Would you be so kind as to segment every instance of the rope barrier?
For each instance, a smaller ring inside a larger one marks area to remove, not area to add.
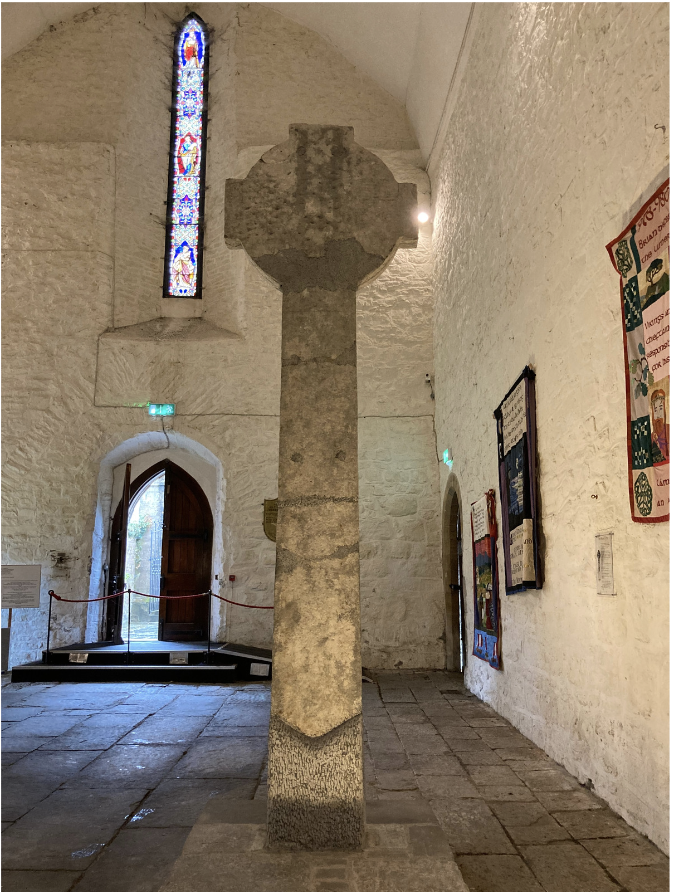
[[[109,595],[96,598],[82,599],[69,599],[58,595],[51,589],[48,593],[50,597],[62,602],[71,603],[90,603],[107,600],[122,596],[127,593],[160,600],[172,600],[198,598],[198,597],[211,596],[227,603],[252,609],[274,609],[274,606],[243,604],[245,603],[237,602],[211,592],[205,592],[196,594],[180,595],[154,595],[146,593],[142,593],[134,590],[128,589]]]
[[[224,597],[218,595],[214,593],[210,593],[215,597],[230,604],[237,606],[247,607],[253,609],[274,609],[274,606],[258,605],[243,604],[243,603],[233,601]]]

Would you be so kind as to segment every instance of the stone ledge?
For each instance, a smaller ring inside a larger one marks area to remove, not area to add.
[[[150,341],[154,342],[169,341],[204,341],[241,340],[240,336],[230,331],[218,327],[201,318],[158,317],[148,321],[104,332],[99,339],[103,341]]]

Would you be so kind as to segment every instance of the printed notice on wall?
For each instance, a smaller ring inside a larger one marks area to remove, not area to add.
[[[530,588],[540,588],[542,577],[537,546],[536,520],[535,408],[534,371],[527,366],[494,413],[497,421],[499,466],[505,559],[506,591],[511,594]]]
[[[598,534],[595,537],[595,546],[597,593],[599,595],[615,595],[614,583],[612,541],[613,537],[612,533]]]
[[[614,266],[620,276],[627,401],[627,430],[629,489],[632,518],[635,522],[650,523],[667,521],[669,517],[669,462],[670,440],[669,410],[670,390],[670,321],[669,266],[670,222],[669,201],[670,187],[668,179],[645,204],[618,238],[606,246]]]
[[[488,525],[487,518],[486,499],[482,498],[471,506],[472,518],[473,540],[474,542],[484,539],[488,534]]]
[[[2,585],[1,598],[1,608],[39,608],[40,601],[41,565],[3,565],[1,569],[1,581]]]

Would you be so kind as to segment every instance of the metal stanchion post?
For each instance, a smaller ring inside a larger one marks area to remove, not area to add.
[[[207,654],[207,665],[210,665],[210,657],[211,627],[212,599],[212,594],[211,590],[207,594],[208,600],[208,631]]]
[[[49,592],[48,628],[47,642],[46,655],[46,663],[49,664],[50,660],[50,643],[51,621],[52,612],[53,592],[51,589]]]
[[[128,618],[127,641],[127,665],[131,664],[130,663],[130,632],[131,610],[131,589],[127,589],[128,599]]]

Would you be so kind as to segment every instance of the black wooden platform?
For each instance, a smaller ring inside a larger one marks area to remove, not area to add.
[[[180,682],[185,683],[220,683],[269,680],[272,674],[271,651],[244,645],[212,643],[210,651],[206,642],[186,643],[160,642],[133,642],[128,653],[126,644],[116,645],[105,642],[90,644],[76,644],[43,652],[43,660],[12,667],[12,682],[117,682],[122,681],[156,683]],[[77,655],[87,654],[85,662],[72,662]],[[188,660],[177,664],[176,660]]]

